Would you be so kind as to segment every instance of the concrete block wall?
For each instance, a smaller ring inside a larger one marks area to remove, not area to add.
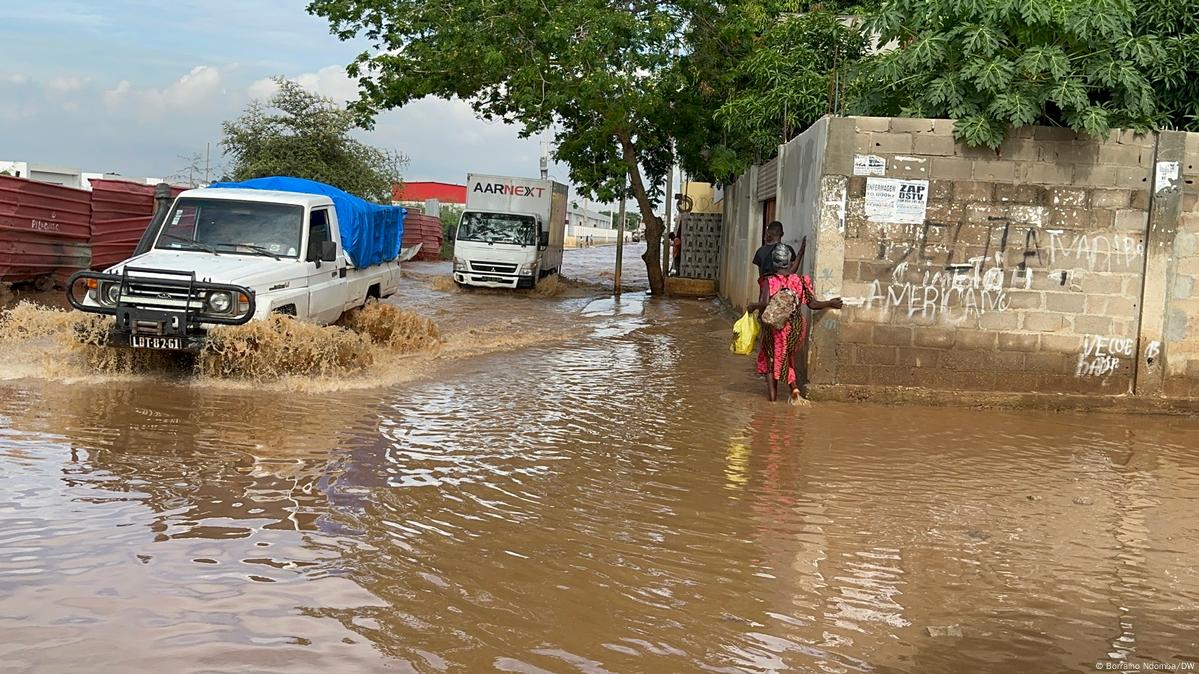
[[[1199,184],[1199,135],[1174,132],[1143,135],[1120,129],[1099,140],[1054,127],[1015,130],[998,151],[972,149],[954,141],[950,119],[827,118],[781,149],[778,170],[778,212],[793,243],[808,236],[808,271],[821,297],[841,295],[848,305],[842,312],[826,312],[813,321],[805,367],[809,383],[817,388],[906,387],[959,391],[1199,397]],[[883,159],[882,177],[927,182],[927,208],[922,221],[910,224],[885,221],[887,216],[867,216],[866,197],[870,176],[854,175],[855,156]],[[738,274],[751,275],[752,240],[736,252],[745,257]],[[1180,165],[1178,179],[1164,181],[1159,175],[1174,160]],[[733,283],[746,298],[754,289],[745,281]],[[753,214],[759,204],[747,203],[742,209]]]
[[[1153,350],[1163,369],[1162,394],[1172,397],[1199,397],[1199,133],[1186,133],[1182,141],[1183,151],[1177,186],[1177,224],[1170,250],[1172,257],[1172,268],[1167,280],[1168,303],[1164,321],[1163,339]]]
[[[1024,129],[1015,133],[997,152],[967,148],[954,140],[950,120],[857,118],[852,131],[853,154],[881,156],[886,162],[885,177],[928,181],[927,214],[922,224],[893,224],[866,217],[866,176],[852,176],[853,156],[828,156],[825,172],[848,177],[841,294],[853,306],[841,312],[835,352],[817,355],[834,361],[835,368],[818,368],[812,383],[910,386],[935,389],[1119,394],[1133,390],[1149,197],[1148,183],[1154,160],[1154,139],[1118,131],[1102,142],[1055,129]]]
[[[719,278],[720,294],[735,307],[744,308],[747,304],[758,301],[758,288],[752,262],[752,257],[761,239],[762,232],[759,204],[755,199],[758,171],[757,167],[753,167],[725,190],[724,209],[719,256]]]

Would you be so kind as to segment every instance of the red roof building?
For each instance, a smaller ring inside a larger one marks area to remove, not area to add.
[[[423,203],[430,199],[436,199],[446,204],[457,204],[464,205],[466,200],[466,185],[432,181],[414,181],[393,186],[393,202],[402,203]]]

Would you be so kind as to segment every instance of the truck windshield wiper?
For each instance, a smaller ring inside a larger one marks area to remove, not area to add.
[[[216,246],[222,246],[238,248],[246,248],[259,254],[269,256],[277,260],[282,259],[279,255],[265,248],[256,245],[240,243],[217,243]]]
[[[163,233],[160,237],[165,238],[185,244],[189,244],[194,249],[198,249],[215,255],[219,255],[215,248],[207,244],[191,239],[167,233]]]

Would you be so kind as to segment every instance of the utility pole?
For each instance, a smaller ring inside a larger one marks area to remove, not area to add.
[[[621,296],[622,274],[623,244],[626,216],[626,195],[628,180],[627,174],[622,188],[619,209],[617,235],[617,250],[615,268],[614,293],[617,299]]]
[[[664,277],[668,276],[670,264],[670,250],[668,234],[671,230],[671,210],[673,198],[673,183],[674,165],[672,156],[672,162],[666,179],[665,200],[665,211],[664,230],[662,234],[662,254],[661,258],[662,266],[662,272]]]
[[[210,158],[211,144],[209,141],[206,145],[205,170],[205,176],[204,185],[206,186],[210,184]]]

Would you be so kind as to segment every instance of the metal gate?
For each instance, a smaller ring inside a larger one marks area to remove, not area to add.
[[[680,229],[683,234],[680,271],[681,277],[716,280],[719,273],[719,251],[721,236],[722,213],[685,213],[680,215]]]

